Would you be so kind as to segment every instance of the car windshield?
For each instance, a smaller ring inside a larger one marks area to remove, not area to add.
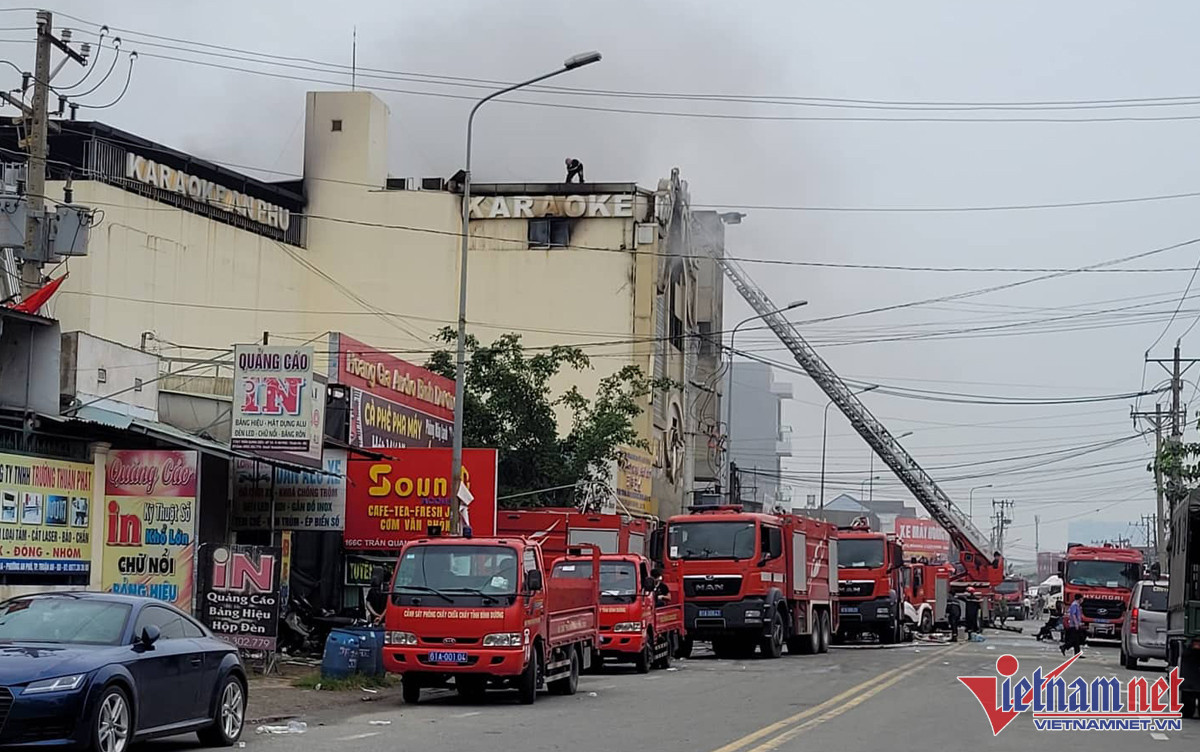
[[[600,579],[601,601],[612,603],[632,602],[638,591],[637,565],[633,562],[623,561],[605,561],[600,564]]]
[[[396,593],[410,594],[434,591],[443,597],[467,594],[494,596],[510,596],[515,594],[518,583],[518,558],[516,550],[507,546],[484,545],[419,545],[408,548],[402,555],[398,565],[393,588]]]
[[[75,644],[115,645],[120,643],[131,608],[129,604],[62,596],[39,596],[10,600],[0,605],[0,642],[41,642]]]
[[[1144,585],[1142,589],[1138,603],[1138,608],[1150,611],[1165,612],[1167,609],[1168,591],[1168,587],[1155,585]]]
[[[880,539],[843,539],[838,541],[838,562],[839,568],[877,568],[882,566],[884,562],[884,541]]]
[[[1019,592],[1020,586],[1018,582],[1012,581],[1004,581],[995,587],[996,592],[1002,594],[1011,594]]]
[[[755,546],[754,521],[706,521],[702,522],[685,522],[672,524],[668,530],[669,558],[687,560],[692,559],[748,559],[754,556]]]
[[[1077,560],[1066,563],[1066,582],[1071,585],[1087,587],[1132,588],[1141,575],[1141,568],[1139,564],[1126,562]]]

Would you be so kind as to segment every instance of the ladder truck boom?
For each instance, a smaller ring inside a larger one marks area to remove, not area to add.
[[[796,328],[736,262],[714,255],[714,259],[721,267],[739,293],[793,355],[796,361],[846,417],[858,433],[935,520],[945,529],[959,550],[962,567],[955,577],[959,584],[995,585],[1003,580],[1004,562],[999,552],[989,553],[989,541],[964,512],[954,504],[933,479],[900,445],[881,422],[873,416],[851,389],[800,334]]]

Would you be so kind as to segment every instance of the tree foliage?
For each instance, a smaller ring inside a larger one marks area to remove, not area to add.
[[[617,459],[621,445],[648,448],[633,426],[655,390],[669,387],[669,382],[647,378],[637,366],[630,365],[601,380],[596,396],[588,398],[574,386],[556,397],[549,382],[564,369],[582,371],[591,367],[588,357],[579,347],[556,346],[531,354],[522,346],[520,335],[509,332],[486,346],[469,334],[466,341],[466,356],[463,441],[465,447],[493,447],[499,450],[498,489],[502,506],[567,506],[575,504],[580,489],[609,481],[608,464]],[[426,365],[432,371],[451,379],[455,378],[455,350],[445,349],[434,352]],[[433,339],[450,347],[456,343],[456,330],[446,326]],[[559,436],[557,414],[560,408],[570,417],[569,433]]]

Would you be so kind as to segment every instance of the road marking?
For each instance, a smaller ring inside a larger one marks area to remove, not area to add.
[[[341,742],[359,740],[376,736],[381,734],[383,732],[365,732],[344,737],[334,740]]]
[[[903,670],[882,682],[877,683],[869,689],[844,703],[787,730],[782,733],[745,751],[747,752],[765,752],[776,749],[808,729],[832,719],[870,699],[884,690],[916,673],[934,661],[935,657],[906,665]]]
[[[462,713],[454,714],[449,717],[453,718],[463,718],[481,715],[483,713],[480,711],[474,711],[470,712],[466,712]]]
[[[868,690],[878,682],[891,679],[917,664],[923,665],[930,662],[932,658],[922,660],[918,659],[873,677],[813,707],[777,721],[712,751],[715,752],[734,752],[790,725],[826,711],[837,706],[844,701],[849,701],[854,695]],[[940,657],[943,653],[939,651],[932,657]]]
[[[1154,732],[1152,732],[1151,737],[1156,740],[1163,741],[1169,740],[1169,738],[1166,734]]]

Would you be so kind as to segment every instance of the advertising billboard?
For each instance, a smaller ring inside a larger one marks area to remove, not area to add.
[[[337,365],[332,380],[349,388],[349,444],[363,448],[382,449],[450,447],[453,440],[454,385],[453,381],[339,333],[330,334],[330,351],[337,354]]]
[[[348,484],[344,541],[346,548],[360,550],[394,550],[400,548],[405,541],[426,536],[431,525],[448,531],[450,523],[452,484],[451,479],[452,450],[448,449],[401,449],[381,459],[351,458],[348,464]],[[495,533],[497,494],[497,452],[493,449],[463,449],[464,484],[469,491],[468,520],[475,535],[486,536]]]
[[[313,376],[314,348],[310,346],[299,347],[283,346],[237,345],[235,349],[234,390],[231,441],[232,448],[238,450],[310,453],[316,445],[319,452],[323,409],[323,390],[316,388]]]
[[[948,561],[950,550],[950,539],[945,530],[933,520],[907,517],[897,517],[894,522],[894,533],[902,541],[905,558],[908,559],[912,557],[925,558],[931,561]]]
[[[193,451],[149,450],[118,450],[109,452],[106,461],[102,587],[105,591],[154,598],[168,602],[185,611],[191,612],[193,594],[198,455]]]
[[[234,459],[233,509],[231,523],[233,530],[343,530],[346,500],[346,450],[330,448],[324,451],[323,473],[308,472],[276,467],[272,479],[272,466],[264,462],[246,458]]]
[[[91,530],[93,467],[86,463],[66,462],[20,455],[0,454],[0,573],[26,573],[66,577],[89,574],[92,551]]]
[[[233,545],[206,545],[202,551],[203,593],[198,611],[201,621],[219,637],[241,648],[256,650],[275,650],[282,598],[280,590],[282,550],[276,547]]]

